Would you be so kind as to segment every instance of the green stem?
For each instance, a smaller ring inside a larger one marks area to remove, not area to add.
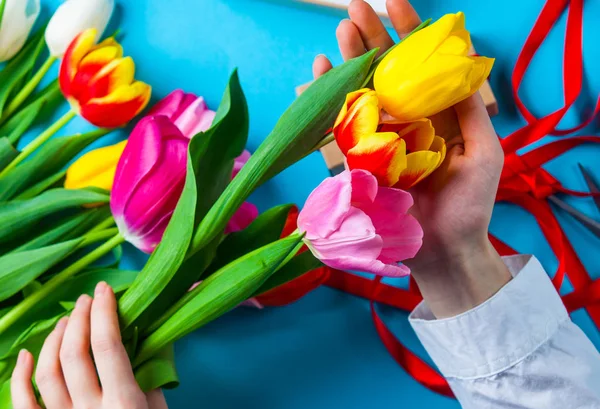
[[[49,56],[33,77],[29,80],[17,95],[15,96],[7,107],[0,122],[2,122],[13,114],[34,91],[56,60],[55,56]]]
[[[39,289],[13,308],[6,314],[0,318],[0,334],[3,333],[20,318],[32,307],[38,303],[54,291],[67,280],[75,275],[100,258],[125,241],[121,234],[117,234],[109,240],[69,266],[57,274]]]
[[[25,147],[19,154],[0,174],[0,178],[16,167],[20,163],[28,157],[32,153],[55,134],[72,119],[77,115],[73,110],[70,110],[66,113],[47,129],[27,145]]]
[[[78,248],[83,248],[94,243],[108,239],[118,234],[118,230],[115,226],[115,228],[111,228],[103,230],[98,230],[95,228],[82,237],[83,241],[79,244]]]
[[[113,218],[112,215],[111,215],[100,223],[88,231],[88,234],[94,233],[112,227],[115,223]]]

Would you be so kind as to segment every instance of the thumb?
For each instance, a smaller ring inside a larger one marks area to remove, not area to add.
[[[314,79],[318,78],[333,68],[332,64],[328,58],[325,55],[321,54],[316,56],[314,61],[312,70],[313,72]]]

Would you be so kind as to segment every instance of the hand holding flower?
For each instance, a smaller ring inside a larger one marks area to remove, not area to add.
[[[486,236],[503,162],[502,149],[480,96],[476,94],[442,112],[445,118],[457,117],[458,124],[442,124],[449,128],[460,128],[461,135],[447,141],[447,155],[439,169],[410,190],[416,202],[410,211],[420,223],[424,231],[423,246],[414,259],[405,262],[412,272],[426,301],[436,316],[441,317],[454,315],[472,308],[487,299],[510,279],[510,275]],[[381,47],[385,51],[393,44],[384,27],[371,7],[363,0],[356,0],[348,7],[352,21],[341,22],[337,35],[344,58],[351,58],[363,53],[365,48]],[[387,5],[391,20],[401,39],[421,22],[408,0],[390,0]],[[321,56],[315,62],[313,69],[317,74],[326,71],[330,63]]]

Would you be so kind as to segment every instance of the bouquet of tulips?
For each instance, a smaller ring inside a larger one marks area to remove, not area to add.
[[[8,393],[8,381],[19,350],[26,348],[35,355],[58,320],[71,311],[77,297],[104,281],[113,287],[118,297],[122,335],[139,383],[145,391],[177,384],[171,349],[174,342],[250,299],[255,304],[323,266],[395,277],[410,274],[402,261],[415,256],[421,245],[423,233],[416,219],[408,213],[413,201],[409,190],[433,173],[445,161],[446,145],[429,118],[476,92],[489,74],[494,60],[466,55],[471,43],[462,13],[446,15],[435,23],[425,22],[399,44],[375,60],[376,49],[344,63],[316,80],[284,113],[274,128],[252,155],[245,148],[248,132],[248,108],[236,71],[232,74],[217,111],[210,111],[201,97],[178,90],[165,97],[136,122],[127,141],[91,151],[71,162],[83,149],[110,131],[128,124],[147,106],[151,90],[147,84],[134,80],[134,64],[113,36],[98,42],[113,9],[113,0],[67,0],[53,16],[45,31],[26,39],[33,24],[18,0],[0,0],[0,57],[11,58],[0,72],[0,196],[0,400]],[[299,212],[293,204],[280,205],[261,213],[246,199],[261,184],[333,139],[347,157],[347,170],[317,186]],[[57,108],[64,96],[71,110],[19,151],[15,149],[19,139],[49,107]],[[124,241],[151,255],[141,271],[127,271],[117,268]],[[52,138],[76,114],[99,128],[89,133]],[[40,91],[39,84],[57,58],[61,60],[58,80]],[[51,55],[36,73],[33,69],[46,39]]]

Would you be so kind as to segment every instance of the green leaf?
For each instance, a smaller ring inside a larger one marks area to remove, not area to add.
[[[30,127],[37,119],[48,116],[49,112],[52,112],[58,105],[64,101],[63,97],[58,84],[58,80],[55,80],[43,90],[38,93],[33,101],[14,115],[5,124],[0,127],[0,135],[6,135],[15,147],[20,138]]]
[[[365,79],[377,50],[373,50],[360,57],[355,58],[333,69],[318,79],[294,101],[281,117],[273,130],[230,184],[212,207],[195,232],[191,247],[192,251],[196,251],[211,242],[225,227],[228,221],[255,188],[269,175],[275,174],[284,168],[281,163],[294,162],[294,158],[301,158],[318,142],[332,125],[345,99],[346,94],[359,88]]]
[[[291,204],[286,204],[275,207],[268,210],[257,217],[246,229],[229,234],[221,244],[219,245],[215,259],[203,276],[206,276],[247,253],[279,239],[285,226],[290,210],[295,206]]]
[[[25,190],[13,198],[15,200],[22,200],[31,199],[37,196],[43,192],[51,188],[58,188],[64,186],[64,179],[66,174],[66,170],[62,170],[51,175],[30,187]]]
[[[152,357],[161,349],[222,315],[248,298],[283,264],[297,251],[301,238],[298,234],[264,246],[227,265],[204,281],[192,291],[195,295],[186,304],[180,307],[154,332],[143,341],[139,350],[138,355],[134,361],[134,368]]]
[[[146,325],[164,311],[164,305],[171,305],[185,293],[210,263],[215,253],[210,249],[190,259],[183,265],[194,228],[230,181],[235,158],[241,154],[246,143],[248,130],[248,119],[247,104],[239,83],[238,74],[234,72],[231,76],[215,118],[210,129],[193,137],[188,148],[188,160],[185,186],[176,208],[159,246],[153,253],[140,274],[138,279],[120,301],[121,322],[124,330],[133,324],[143,330]],[[218,244],[220,237],[216,237],[213,243]]]
[[[7,137],[0,137],[0,171],[4,169],[8,165],[12,162],[13,159],[17,157],[18,152],[13,146],[10,141]]]
[[[179,380],[176,369],[174,353],[172,344],[159,352],[151,359],[139,366],[135,371],[135,377],[140,387],[145,393],[159,388],[166,389],[175,389],[179,384]]]
[[[1,23],[3,18],[3,14],[4,14],[6,0],[0,0],[0,25]]]
[[[41,147],[33,157],[14,168],[0,179],[0,201],[5,201],[9,200],[27,188],[42,180],[46,177],[59,171],[80,152],[86,147],[111,131],[104,129],[99,129],[83,134],[79,134],[51,139]]]
[[[40,43],[44,44],[44,30],[39,30],[25,46],[5,67],[0,73],[0,116],[1,118],[5,107],[9,101],[8,101],[13,92],[23,79],[27,77],[35,65],[39,53]]]
[[[75,239],[69,241],[37,249],[10,253],[0,257],[0,264],[2,268],[0,272],[0,301],[4,300],[17,293],[38,277],[75,250],[81,242],[81,239]]]
[[[0,385],[0,407],[4,409],[13,409],[11,394],[10,380],[6,380],[5,382]],[[3,371],[0,362],[0,375]]]
[[[27,343],[37,342],[28,338],[23,332],[29,333],[30,337],[38,334],[25,331],[37,322],[55,318],[62,315],[64,311],[59,302],[75,302],[81,294],[93,295],[97,283],[103,281],[108,283],[113,289],[116,294],[120,293],[126,290],[134,280],[139,272],[135,271],[112,269],[93,269],[83,272],[68,280],[55,292],[38,304],[0,336],[0,355],[5,359],[9,357],[16,357],[20,349],[26,347]]]
[[[41,282],[37,280],[34,280],[24,287],[22,292],[24,298],[28,297],[30,295],[41,288],[42,286]]]
[[[257,290],[253,296],[259,295],[282,285],[299,277],[304,274],[314,270],[318,268],[323,267],[323,263],[319,260],[309,251],[306,251],[295,256],[287,263],[279,269]]]
[[[88,204],[105,203],[109,202],[109,194],[103,193],[87,189],[72,190],[62,189],[54,189],[45,192],[33,199],[13,201],[5,203],[0,203],[0,243],[5,243],[29,233],[44,217],[65,209],[77,207]]]
[[[110,210],[108,206],[91,209],[87,209],[79,213],[72,215],[56,224],[46,231],[33,239],[27,241],[11,252],[30,250],[42,247],[62,241],[70,240],[80,236],[96,225],[110,216]]]

